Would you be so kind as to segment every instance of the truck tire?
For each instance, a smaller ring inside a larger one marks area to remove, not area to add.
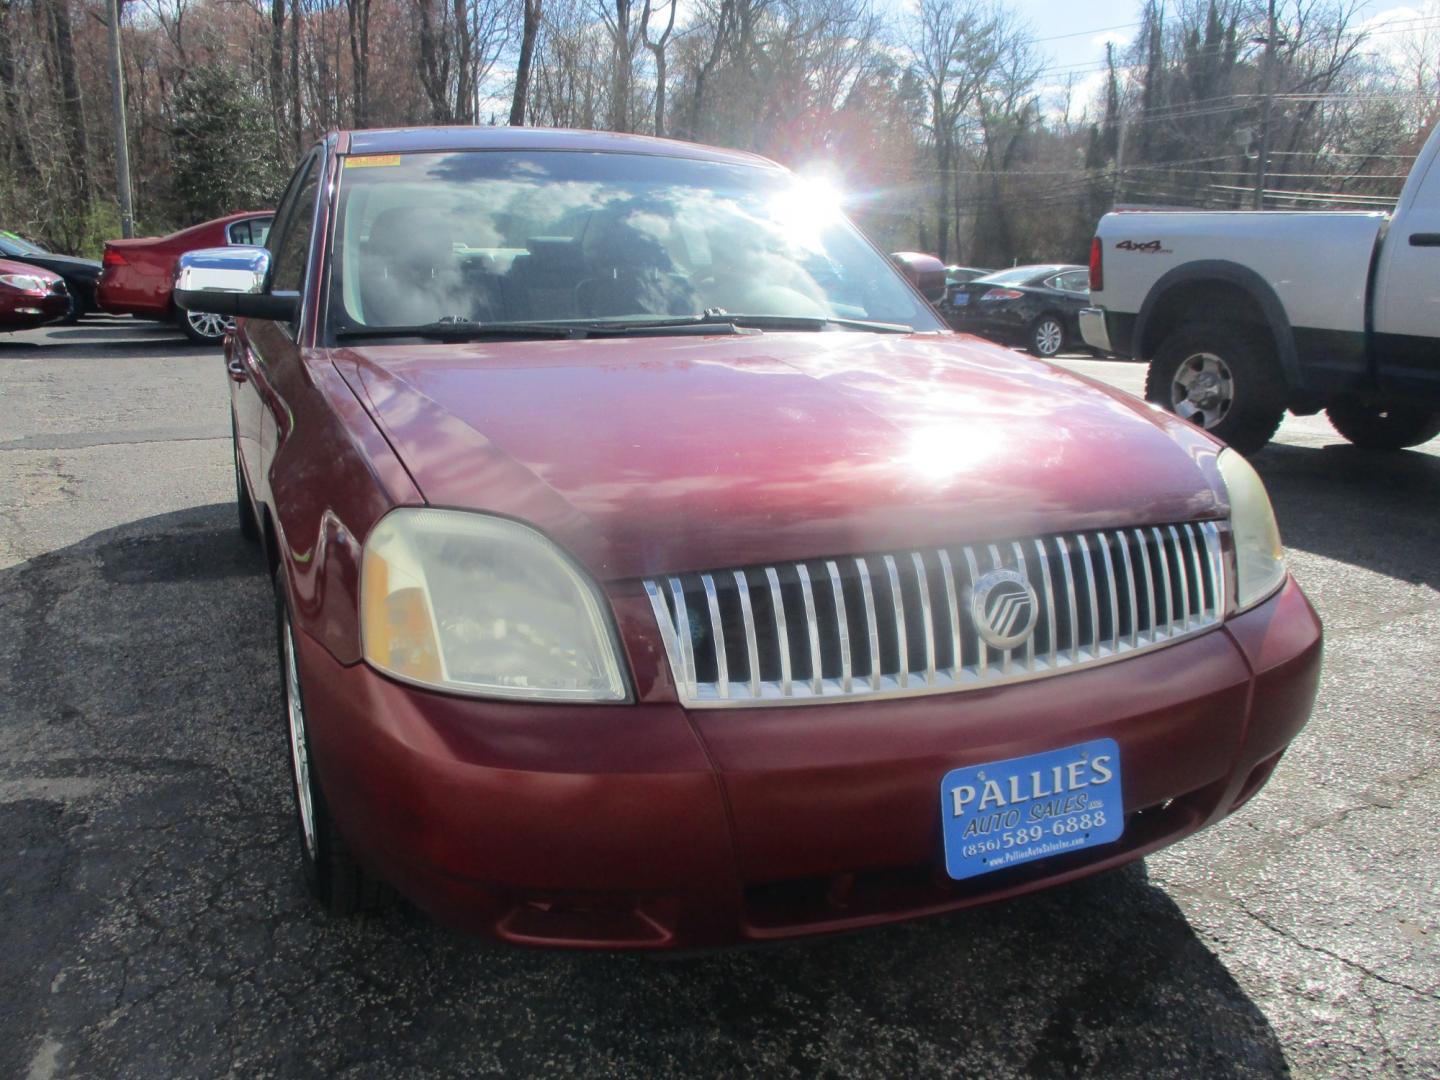
[[[1404,405],[1376,404],[1350,399],[1336,402],[1327,407],[1326,414],[1335,430],[1353,444],[1363,448],[1389,450],[1418,446],[1440,435],[1440,412]]]
[[[1285,412],[1284,382],[1271,352],[1259,338],[1230,328],[1190,323],[1181,326],[1164,339],[1149,365],[1145,389],[1146,399],[1202,427],[1243,454],[1260,450],[1273,436]]]

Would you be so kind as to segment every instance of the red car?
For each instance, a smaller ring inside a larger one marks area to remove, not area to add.
[[[29,329],[64,319],[69,314],[71,298],[63,279],[53,272],[31,265],[0,259],[0,331]]]
[[[1091,381],[946,329],[918,292],[819,194],[778,166],[747,154],[632,136],[517,129],[416,129],[332,134],[306,156],[281,203],[271,249],[223,249],[182,257],[176,297],[186,308],[242,316],[228,347],[240,529],[262,543],[273,577],[300,846],[312,890],[333,911],[355,911],[384,880],[440,920],[523,944],[641,949],[756,941],[861,927],[1019,895],[1135,860],[1237,810],[1263,785],[1310,714],[1320,667],[1321,625],[1286,569],[1269,500],[1254,469],[1201,430]]]
[[[223,245],[264,245],[274,215],[273,211],[254,211],[230,215],[163,236],[106,241],[96,293],[99,306],[107,312],[175,322],[186,335],[199,344],[218,344],[234,321],[210,313],[181,311],[173,304],[171,292],[178,257],[185,252]]]

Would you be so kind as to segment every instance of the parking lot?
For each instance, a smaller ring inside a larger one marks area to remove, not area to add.
[[[0,1075],[25,1077],[547,1075],[988,1076],[1440,1076],[1440,485],[1440,439],[1417,451],[1378,455],[1347,446],[1321,417],[1291,418],[1254,462],[1271,488],[1294,572],[1326,621],[1326,668],[1316,713],[1261,796],[1230,821],[1130,868],[1020,901],[856,935],[783,946],[669,958],[528,952],[454,936],[402,906],[353,923],[330,920],[310,906],[299,875],[274,658],[273,609],[261,559],[235,531],[226,382],[219,353],[194,347],[167,327],[96,317],[77,326],[0,336],[0,958]],[[1142,367],[1075,358],[1061,364],[1138,393]]]

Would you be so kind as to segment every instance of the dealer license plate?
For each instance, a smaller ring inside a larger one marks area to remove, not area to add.
[[[940,793],[946,868],[951,878],[961,880],[1045,857],[1112,842],[1121,836],[1124,824],[1118,744],[1113,739],[1100,739],[1033,755],[952,770],[942,778]]]
[[[952,295],[951,302],[952,306],[959,307],[967,305],[970,298],[968,293],[958,292]]]

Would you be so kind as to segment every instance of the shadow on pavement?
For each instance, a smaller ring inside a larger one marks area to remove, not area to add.
[[[474,1075],[479,1074],[780,1075],[1281,1076],[1289,1073],[1275,1032],[1221,963],[1139,866],[1002,906],[840,938],[671,959],[519,951],[450,935],[403,906],[360,921],[331,921],[308,904],[299,875],[276,676],[269,586],[257,554],[237,537],[231,505],[215,505],[137,521],[0,573],[0,681],[0,1026],[0,1073],[17,1076],[42,1057],[65,1075]]]
[[[1251,459],[1269,489],[1286,546],[1369,569],[1391,577],[1440,588],[1440,567],[1429,544],[1413,542],[1433,537],[1436,505],[1440,505],[1440,456],[1413,450],[1394,452],[1369,451],[1343,444],[1312,447],[1273,443]]]

